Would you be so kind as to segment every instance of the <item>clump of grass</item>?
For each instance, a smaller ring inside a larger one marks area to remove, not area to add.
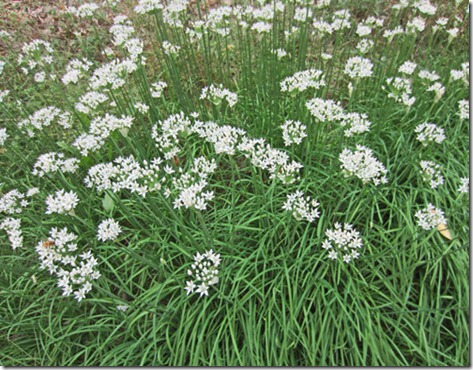
[[[342,6],[329,1],[248,3],[214,6],[202,2],[139,0],[135,2],[80,3],[71,8],[56,9],[57,19],[81,30],[65,48],[54,37],[20,40],[0,29],[1,40],[10,51],[0,58],[0,161],[4,169],[0,174],[1,305],[1,364],[9,366],[430,366],[465,366],[469,363],[468,206],[469,68],[467,51],[469,14],[464,2],[433,4],[427,1],[385,3],[350,2]]]

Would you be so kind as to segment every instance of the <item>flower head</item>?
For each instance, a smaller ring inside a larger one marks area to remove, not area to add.
[[[352,225],[346,224],[342,227],[340,223],[335,223],[335,229],[328,229],[325,233],[327,237],[322,244],[322,248],[328,251],[328,258],[335,260],[341,255],[342,260],[346,263],[350,263],[353,259],[357,259],[359,256],[359,250],[362,246],[362,241],[359,235],[359,232],[354,229]]]

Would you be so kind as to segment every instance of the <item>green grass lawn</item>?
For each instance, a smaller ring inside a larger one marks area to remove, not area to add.
[[[47,7],[45,22],[22,27],[11,7],[0,24],[0,175],[0,366],[470,366],[469,252],[469,13],[466,1],[263,1],[221,3],[179,0],[110,0],[96,3],[74,2],[73,8],[58,4]]]

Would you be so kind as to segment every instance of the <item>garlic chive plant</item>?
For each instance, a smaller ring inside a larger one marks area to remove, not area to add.
[[[0,157],[1,361],[4,366],[460,366],[469,365],[469,116],[468,7],[466,1],[395,0],[391,1],[271,0],[246,1],[132,0],[60,2],[11,2],[0,24]]]

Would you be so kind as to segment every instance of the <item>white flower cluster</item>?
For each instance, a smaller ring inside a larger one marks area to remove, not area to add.
[[[304,220],[310,222],[314,222],[316,218],[319,218],[320,214],[318,209],[319,203],[315,199],[311,200],[310,196],[305,197],[303,191],[297,191],[287,195],[287,199],[282,208],[287,211],[291,212],[295,219],[299,221]]]
[[[128,190],[132,193],[137,193],[143,197],[150,191],[155,191],[161,189],[161,184],[162,180],[160,166],[162,160],[158,158],[151,159],[151,162],[144,161],[142,166],[135,160],[133,156],[127,157],[118,157],[113,162],[107,163],[102,163],[92,166],[89,170],[84,182],[89,189],[96,185],[96,191],[110,190],[116,193],[124,189]]]
[[[461,70],[451,70],[450,75],[451,73],[451,79],[455,81],[460,80],[462,80],[465,84],[469,86],[469,62],[466,62],[461,64]]]
[[[435,189],[436,188],[444,183],[444,179],[440,171],[441,167],[437,164],[431,161],[420,161],[421,170],[421,174],[424,181],[430,183],[431,188]]]
[[[344,134],[347,138],[357,134],[369,131],[371,123],[368,119],[367,115],[354,112],[345,112],[339,103],[332,100],[326,100],[319,98],[315,98],[308,101],[306,105],[312,115],[320,122],[339,122],[341,127],[346,127]]]
[[[133,123],[133,116],[123,116],[120,118],[107,113],[104,117],[96,117],[90,124],[89,133],[84,133],[78,136],[72,145],[77,148],[83,156],[87,156],[90,151],[95,151],[101,148],[106,140],[113,131],[117,130],[121,132],[123,136],[127,136],[128,130]]]
[[[185,116],[183,112],[169,116],[165,121],[158,121],[158,123],[152,127],[152,132],[151,136],[156,142],[156,147],[164,154],[164,158],[168,160],[176,156],[179,151],[179,134],[188,132],[191,125],[189,118]]]
[[[7,132],[6,128],[0,128],[0,146],[2,146],[6,143],[5,142],[9,136]]]
[[[108,100],[108,95],[94,91],[89,91],[83,95],[79,98],[79,102],[75,104],[76,110],[85,114],[89,114],[96,110],[100,105]]]
[[[328,258],[335,260],[339,258],[339,253],[342,254],[342,258],[345,263],[349,263],[354,259],[356,259],[360,256],[358,251],[363,246],[362,241],[359,235],[359,232],[354,229],[352,225],[345,223],[343,227],[338,223],[334,223],[335,230],[330,229],[326,230],[327,239],[322,243],[322,248],[328,251]]]
[[[420,12],[427,15],[433,15],[436,13],[437,7],[431,4],[429,0],[417,0],[411,5]]]
[[[225,99],[230,107],[233,107],[237,102],[237,94],[231,92],[227,89],[223,88],[223,85],[220,84],[218,87],[212,84],[212,85],[204,87],[200,96],[201,100],[207,99],[215,105],[220,105],[223,99]]]
[[[178,195],[174,200],[174,208],[179,208],[183,207],[188,208],[194,208],[200,210],[204,210],[207,208],[208,202],[213,199],[214,195],[213,191],[204,191],[204,189],[208,184],[207,178],[215,171],[217,166],[214,159],[210,161],[202,157],[194,158],[193,167],[187,173],[182,173],[182,168],[179,168],[180,176],[172,178],[173,190],[177,190]],[[172,190],[167,189],[164,193],[167,195],[173,194]]]
[[[365,54],[366,53],[373,48],[374,44],[374,41],[369,39],[362,39],[357,43],[356,48],[361,54]]]
[[[23,45],[22,50],[22,54],[19,55],[18,59],[18,63],[21,67],[22,73],[27,74],[37,72],[39,73],[44,72],[42,68],[52,64],[53,60],[53,56],[54,50],[49,42],[40,39],[36,39],[32,41]],[[39,71],[37,67],[41,68]]]
[[[141,102],[136,102],[134,105],[134,107],[138,112],[142,114],[146,114],[149,110],[149,106]]]
[[[98,226],[97,239],[100,241],[113,240],[117,238],[118,236],[122,231],[122,230],[118,222],[116,222],[113,218],[109,218],[107,219],[102,221]]]
[[[203,122],[196,120],[191,130],[193,133],[197,133],[200,137],[205,139],[209,143],[213,144],[215,152],[218,154],[225,153],[223,154],[234,155],[238,145],[246,134],[245,130],[227,125],[221,126],[213,122]]]
[[[408,75],[412,75],[415,70],[417,66],[417,64],[413,62],[409,61],[405,61],[398,69],[398,72]]]
[[[170,27],[183,28],[183,24],[181,19],[182,13],[186,12],[189,0],[172,0],[167,3],[163,10],[163,19],[164,23],[168,24]]]
[[[28,207],[29,202],[25,198],[31,197],[39,192],[39,188],[32,188],[27,191],[27,193],[25,194],[16,189],[10,191],[0,198],[0,212],[8,214],[17,214],[22,212],[22,208]]]
[[[431,123],[424,123],[419,125],[415,128],[415,132],[418,134],[416,138],[425,146],[427,146],[428,142],[432,142],[441,143],[446,139],[445,134],[443,129]]]
[[[460,181],[461,181],[461,185],[459,187],[457,191],[461,193],[469,193],[469,178],[461,178]]]
[[[159,81],[155,83],[152,83],[151,86],[151,90],[150,88],[151,96],[154,98],[159,98],[162,96],[163,90],[167,87],[167,83],[163,81]]]
[[[133,60],[129,59],[120,60],[118,59],[113,59],[113,60],[94,70],[92,75],[89,80],[89,85],[92,90],[96,90],[103,89],[104,91],[115,90],[125,85],[125,77],[135,71],[138,66]]]
[[[282,134],[285,146],[289,146],[292,144],[300,144],[305,137],[307,137],[306,126],[299,121],[287,120],[282,126],[281,124]]]
[[[344,132],[345,137],[350,137],[357,134],[369,131],[371,123],[368,119],[367,114],[362,114],[355,112],[350,113],[344,113],[341,117],[340,122],[340,126],[348,128]]]
[[[172,55],[177,55],[179,51],[182,48],[178,45],[174,45],[169,42],[169,41],[166,40],[162,42],[162,47],[165,54],[169,56]]]
[[[418,225],[426,230],[430,230],[437,227],[440,224],[447,224],[447,221],[442,210],[435,208],[432,204],[428,204],[427,208],[420,210],[415,213],[415,217],[418,218]]]
[[[431,72],[427,70],[420,70],[418,74],[419,78],[427,80],[433,82],[438,80],[439,79],[440,79],[439,75],[435,72]]]
[[[426,20],[421,17],[415,17],[406,23],[406,33],[416,34],[423,31],[425,28],[425,21]]]
[[[77,83],[85,74],[92,67],[92,63],[87,59],[83,58],[82,60],[76,59],[71,60],[66,67],[66,73],[62,76],[61,80],[63,84],[67,85],[71,83]]]
[[[286,92],[284,91],[292,92],[297,91],[302,92],[309,88],[313,88],[318,89],[321,87],[326,85],[325,81],[322,75],[324,73],[320,70],[314,69],[309,69],[302,71],[296,72],[293,76],[289,76],[280,82],[281,91]]]
[[[415,96],[411,96],[412,93],[411,80],[407,78],[395,77],[396,78],[390,77],[386,79],[387,86],[383,86],[383,89],[388,91],[388,97],[393,99],[397,102],[403,104],[408,107],[412,106],[416,100]]]
[[[124,44],[128,40],[129,40],[135,31],[134,26],[133,28],[132,23],[127,16],[120,14],[114,18],[114,22],[109,31],[114,36],[112,41],[115,46],[120,46]]]
[[[76,206],[79,200],[77,195],[73,190],[67,193],[62,189],[57,191],[54,195],[50,194],[46,200],[47,209],[45,213],[48,214],[56,213],[61,214],[73,214]]]
[[[41,131],[44,127],[48,127],[54,122],[65,128],[70,128],[72,125],[72,115],[68,112],[63,112],[59,109],[53,106],[49,106],[41,109],[37,111],[31,115],[26,119],[22,120],[18,123],[18,127],[21,128],[25,127],[28,135],[31,137],[35,137],[35,132],[32,130],[35,129]]]
[[[259,21],[257,22],[255,22],[251,27],[251,29],[256,31],[260,34],[263,33],[267,33],[271,32],[272,28],[272,24],[267,22]]]
[[[312,25],[314,29],[320,32],[325,33],[331,34],[336,31],[347,29],[351,27],[351,13],[347,10],[340,10],[333,13],[332,22],[327,21],[322,19],[314,18]]]
[[[66,8],[66,12],[72,15],[76,16],[80,18],[91,17],[95,14],[93,13],[100,7],[95,3],[84,3],[78,7],[70,6]]]
[[[14,250],[17,248],[22,247],[23,243],[23,238],[22,233],[20,229],[21,221],[22,220],[10,217],[6,217],[0,224],[0,229],[4,229],[7,234],[12,248]]]
[[[257,139],[251,139],[244,137],[238,147],[238,148],[245,156],[251,160],[252,165],[253,165],[264,170],[267,169],[270,173],[270,179],[277,178],[287,185],[293,183],[299,178],[298,171],[304,166],[296,161],[291,161],[287,153],[281,150],[273,148],[263,138]]]
[[[428,87],[427,90],[428,91],[432,91],[435,93],[434,102],[438,102],[443,95],[445,91],[445,87],[439,82],[435,82],[435,83]]]
[[[154,12],[154,11],[163,9],[163,5],[161,0],[139,0],[137,5],[135,6],[134,11],[139,14],[144,14]]]
[[[339,121],[343,117],[344,113],[343,109],[339,103],[332,100],[326,100],[319,98],[315,98],[308,101],[306,105],[310,112],[318,121],[322,122]]]
[[[339,156],[342,170],[345,176],[355,176],[362,180],[363,184],[366,184],[371,181],[377,186],[381,183],[387,183],[387,179],[386,177],[387,171],[382,163],[377,160],[372,154],[372,150],[358,144],[355,151],[345,148]]]
[[[458,103],[459,110],[458,115],[459,115],[461,120],[469,120],[469,101],[467,100],[460,100]],[[0,138],[1,136],[1,131],[0,133]],[[1,139],[0,142],[1,144]]]
[[[351,58],[347,61],[345,66],[344,73],[348,75],[351,78],[359,78],[370,77],[372,74],[373,63],[369,59],[356,56]]]
[[[77,235],[68,232],[66,227],[60,230],[52,228],[50,232],[50,237],[45,241],[40,241],[35,249],[38,254],[40,262],[40,269],[44,269],[48,270],[50,274],[56,275],[58,279],[58,286],[63,290],[63,295],[68,296],[72,294],[79,303],[92,288],[92,281],[98,279],[101,275],[97,268],[98,262],[89,250],[79,255],[77,244],[73,242],[77,239]]]
[[[41,155],[38,157],[33,167],[32,174],[36,176],[42,177],[46,174],[55,172],[60,171],[64,173],[74,173],[78,168],[79,160],[75,158],[64,159],[64,154],[60,152],[50,152]]]
[[[398,26],[393,29],[388,29],[384,31],[383,36],[384,37],[388,39],[388,43],[389,43],[393,40],[394,36],[405,33],[405,31],[403,27],[402,26]]]
[[[197,253],[194,257],[194,262],[188,271],[188,275],[194,279],[186,282],[186,287],[184,288],[187,292],[187,295],[195,292],[200,294],[200,298],[204,295],[208,296],[209,294],[208,290],[213,285],[217,284],[219,280],[218,275],[219,272],[218,267],[221,261],[220,254],[215,254],[212,249],[203,254]]]
[[[272,49],[272,53],[276,55],[277,59],[280,60],[289,54],[284,50],[285,49],[279,48],[277,49]]]

